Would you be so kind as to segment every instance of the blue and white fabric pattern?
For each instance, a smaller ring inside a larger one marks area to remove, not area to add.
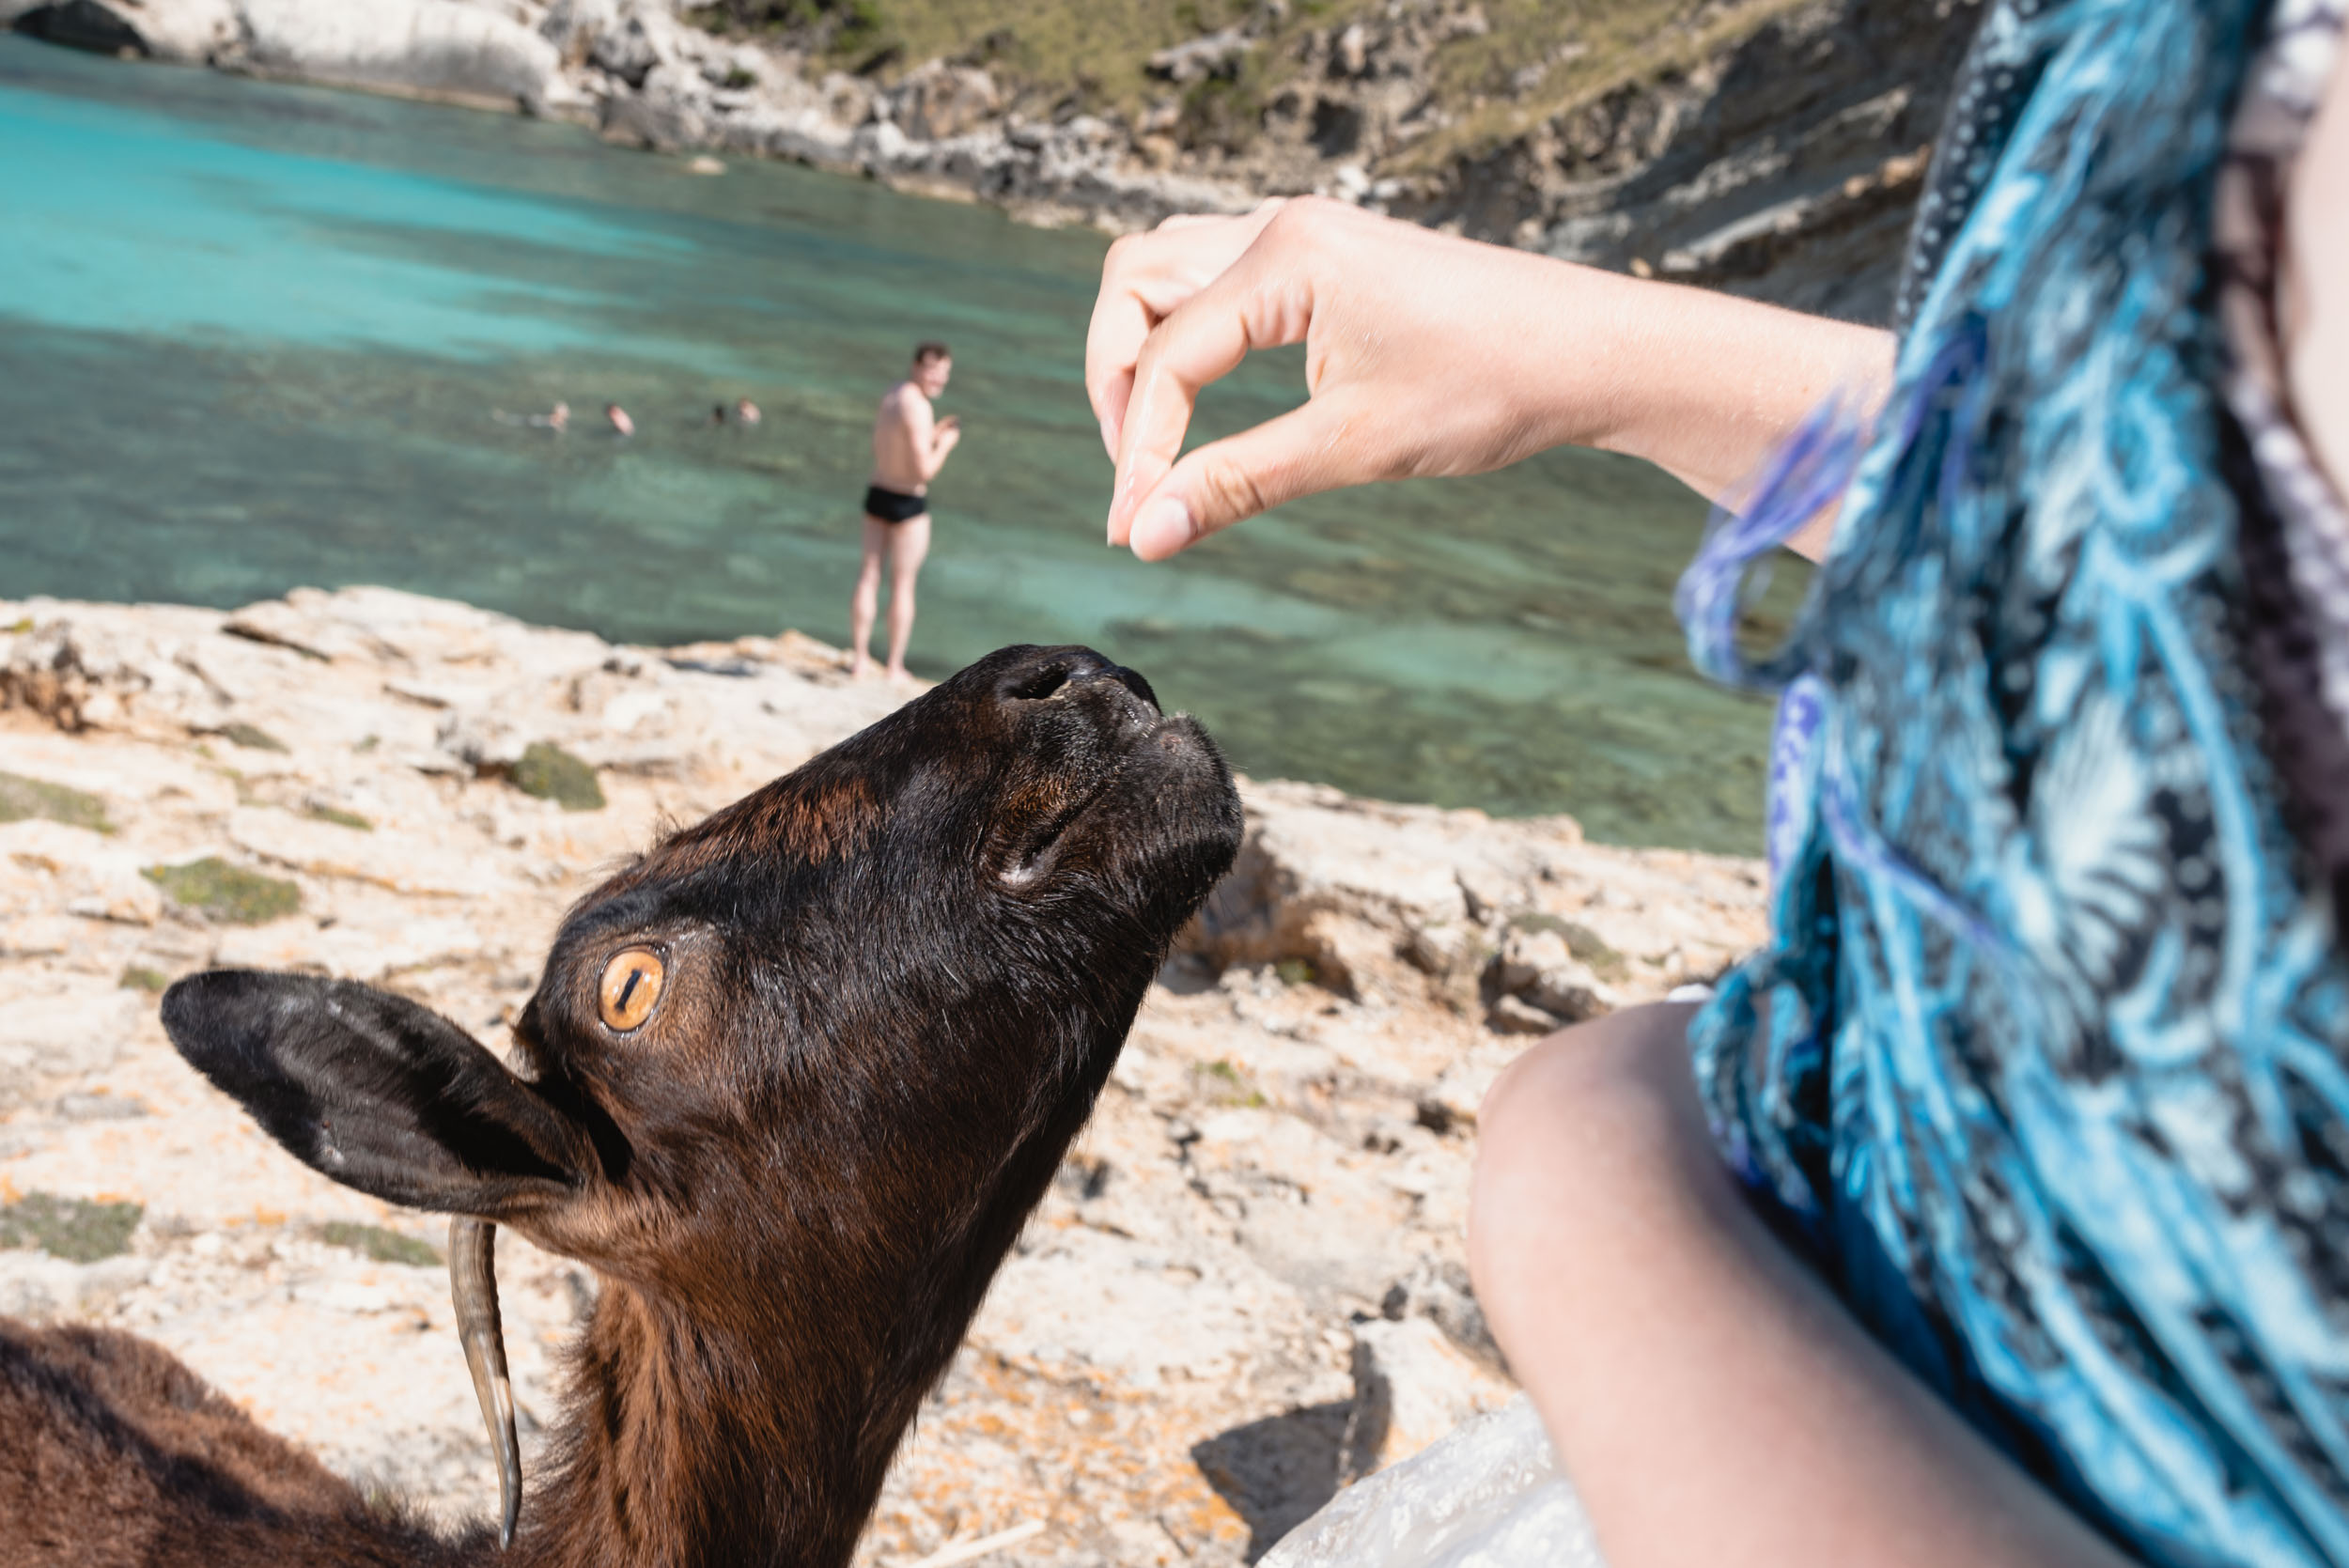
[[[1725,1158],[1763,1209],[1905,1362],[2132,1554],[2153,1564],[2349,1565],[2349,968],[2330,889],[2279,763],[2252,621],[2278,583],[2248,583],[2243,536],[2263,483],[2227,396],[2229,347],[2217,312],[2212,211],[2235,112],[2274,20],[2262,0],[1992,0],[1919,215],[1893,399],[1867,436],[1829,410],[1760,478],[1742,518],[1723,520],[1682,585],[1692,654],[1719,677],[1785,691],[1772,771],[1773,943],[1728,979],[1691,1032],[1695,1066]],[[1756,662],[1739,657],[1734,632],[1743,567],[1840,491],[1838,530],[1789,644]]]

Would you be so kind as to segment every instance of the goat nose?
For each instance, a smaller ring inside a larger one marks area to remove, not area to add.
[[[1074,696],[1088,688],[1112,683],[1155,710],[1159,707],[1154,691],[1141,675],[1118,665],[1094,650],[1080,646],[1043,650],[1031,660],[1005,674],[999,686],[999,696],[1010,701],[1035,702]]]

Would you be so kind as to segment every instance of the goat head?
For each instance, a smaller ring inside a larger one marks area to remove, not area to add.
[[[726,1540],[797,1536],[792,1561],[845,1558],[916,1403],[944,1367],[996,1268],[1088,1112],[1169,943],[1235,856],[1241,822],[1229,771],[1194,721],[1162,716],[1144,680],[1084,648],[1010,647],[991,655],[784,778],[660,843],[583,898],[567,916],[512,1036],[511,1068],[456,1025],[412,1001],[350,982],[250,970],[205,972],[170,988],[162,1017],[178,1049],[296,1157],[334,1180],[397,1203],[452,1214],[460,1325],[499,1454],[509,1535],[520,1494],[488,1248],[493,1223],[589,1264],[605,1281],[556,1446],[557,1498],[534,1510],[525,1533],[643,1529],[666,1496],[706,1551],[661,1555],[726,1560]],[[629,1423],[657,1419],[631,1391],[644,1356],[665,1358],[664,1387],[707,1394],[686,1435],[632,1443]],[[780,1479],[744,1480],[759,1465],[711,1464],[727,1481],[638,1473],[653,1452],[730,1441],[754,1448]],[[591,1494],[621,1478],[635,1489],[632,1520]]]

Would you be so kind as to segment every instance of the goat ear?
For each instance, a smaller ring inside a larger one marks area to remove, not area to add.
[[[299,1159],[338,1183],[403,1205],[500,1220],[541,1212],[574,1192],[595,1168],[585,1131],[457,1026],[410,1001],[349,981],[246,970],[216,970],[183,979],[166,990],[161,1019],[179,1052]]]

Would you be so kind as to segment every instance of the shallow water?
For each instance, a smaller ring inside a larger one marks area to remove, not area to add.
[[[92,57],[0,38],[0,592],[238,604],[304,583],[387,582],[631,641],[676,642],[793,627],[843,642],[872,406],[921,336],[952,341],[964,443],[932,490],[938,522],[911,662],[939,675],[1003,642],[1087,641],[1146,673],[1167,703],[1200,713],[1240,768],[1389,798],[1579,815],[1595,837],[1755,852],[1767,708],[1691,674],[1669,611],[1670,583],[1699,536],[1703,508],[1670,479],[1624,459],[1560,452],[1483,479],[1388,486],[1295,505],[1159,567],[1100,544],[1109,473],[1081,386],[1082,333],[1104,241],[784,165],[732,161],[722,177],[692,176],[683,161],[608,147],[575,127]],[[1249,365],[1202,408],[1206,434],[1266,418],[1301,395],[1295,351]],[[710,428],[708,407],[748,394],[767,414],[755,431]],[[513,421],[564,398],[575,427],[558,438]],[[627,406],[640,432],[624,443],[594,430],[604,400]],[[1763,609],[1782,618],[1795,584],[1783,581]]]

